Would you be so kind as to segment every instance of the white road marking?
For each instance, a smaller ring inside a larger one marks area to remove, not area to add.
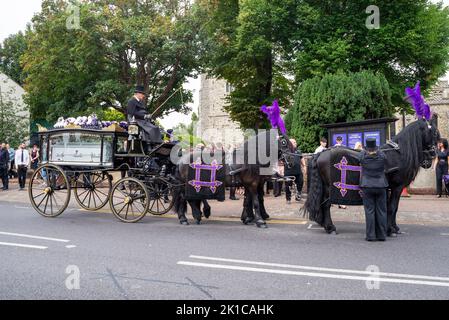
[[[312,224],[308,224],[310,225],[306,228],[309,230],[321,230],[324,228],[320,227],[314,227],[314,225]]]
[[[449,236],[449,233],[442,233],[439,235],[444,236]]]
[[[61,239],[53,238],[38,236],[31,235],[25,234],[14,233],[6,232],[1,232],[0,230],[0,235],[6,235],[20,237],[30,238],[44,240],[60,242],[70,242],[70,240]]]
[[[71,249],[72,248],[76,248],[76,245],[67,245],[66,248]]]
[[[338,273],[343,273],[358,274],[374,276],[372,272],[363,270],[340,269],[334,268],[316,267],[306,266],[285,264],[273,263],[269,263],[263,262],[232,259],[219,258],[213,257],[190,255],[189,257],[193,259],[208,260],[220,262],[227,262],[245,264],[249,264],[261,266],[296,269],[316,271],[320,271]],[[409,278],[414,279],[432,280],[443,281],[449,281],[449,277],[442,277],[419,275],[404,274],[394,273],[378,272],[376,275],[388,277]]]
[[[180,265],[209,268],[222,269],[266,273],[289,275],[304,276],[326,278],[349,280],[370,281],[374,281],[396,283],[422,285],[436,286],[449,287],[449,282],[423,281],[392,278],[385,278],[375,277],[374,275],[366,277],[359,276],[341,275],[321,273],[303,272],[287,270],[268,269],[262,268],[247,267],[215,264],[199,263],[183,261],[178,261],[177,264]]]
[[[0,242],[0,245],[7,246],[23,247],[26,248],[39,249],[44,250],[48,248],[44,246],[29,245],[25,244],[12,243],[4,242]]]

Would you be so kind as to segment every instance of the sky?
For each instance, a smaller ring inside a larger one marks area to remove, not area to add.
[[[2,42],[8,35],[16,33],[21,30],[25,30],[27,25],[35,13],[40,11],[41,0],[0,0],[0,42]],[[176,125],[179,123],[190,123],[190,115],[183,115],[178,113],[174,113],[160,120],[163,126],[167,129]],[[199,102],[199,93],[200,83],[199,79],[190,79],[183,87],[193,90],[194,98],[194,103],[190,105],[193,111],[197,111]],[[444,4],[449,6],[449,0],[443,0]],[[449,72],[445,78],[449,80]],[[434,2],[439,2],[435,0]]]

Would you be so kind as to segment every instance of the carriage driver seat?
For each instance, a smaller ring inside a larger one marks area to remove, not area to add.
[[[128,124],[135,123],[139,128],[139,138],[142,143],[143,149],[142,151],[146,154],[152,153],[154,149],[158,148],[159,146],[163,144],[161,129],[152,121],[150,119],[144,120],[136,119],[128,117]]]

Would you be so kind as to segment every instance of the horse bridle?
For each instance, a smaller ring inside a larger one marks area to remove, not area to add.
[[[281,150],[280,148],[281,155],[279,158],[279,160],[283,161],[287,167],[287,168],[291,168],[292,165],[293,164],[289,162],[288,156],[295,157],[293,156],[298,156],[297,154],[290,152],[290,150],[288,146],[288,142],[286,138],[283,136],[282,135],[280,140],[281,144]]]
[[[432,160],[430,160],[430,164],[428,159],[433,159],[436,157],[437,153],[437,149],[436,145],[432,144],[428,144],[424,150],[423,149],[423,154],[425,159],[422,162],[422,166],[428,166],[429,164],[431,165]],[[433,138],[438,138],[438,131],[435,131],[433,134]],[[429,129],[432,129],[432,125],[426,120],[426,123]]]
[[[425,148],[422,152],[424,156],[424,160],[421,162],[421,166],[426,168],[429,164],[429,158],[432,159],[436,156],[436,146],[429,144],[431,145],[427,145],[426,150]],[[388,144],[391,148],[386,149],[384,148],[379,149],[384,152],[391,151],[400,151],[400,148],[398,144],[392,141],[387,141],[387,146]],[[430,159],[430,165],[432,161]]]

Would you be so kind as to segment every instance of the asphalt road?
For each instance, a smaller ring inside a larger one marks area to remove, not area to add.
[[[180,226],[175,219],[148,217],[138,224],[119,223],[111,214],[83,212],[72,208],[56,219],[43,218],[26,205],[0,202],[0,299],[178,299],[182,300],[227,299],[449,299],[449,227],[402,225],[403,235],[383,243],[369,243],[364,240],[364,225],[359,223],[336,222],[339,232],[336,236],[327,235],[321,229],[309,224],[272,224],[265,230],[243,225],[237,221],[207,221],[202,225]]]

